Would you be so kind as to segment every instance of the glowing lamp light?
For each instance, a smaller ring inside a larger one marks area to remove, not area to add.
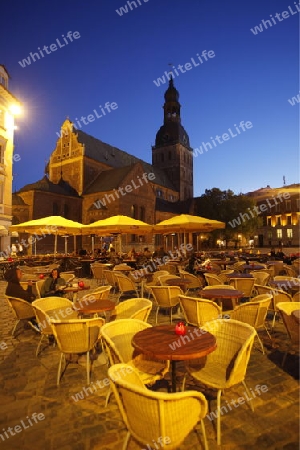
[[[10,109],[10,112],[14,115],[19,115],[21,113],[21,109],[18,105],[14,104],[12,105],[11,105],[9,109]]]
[[[82,288],[84,287],[84,282],[83,281],[79,281],[78,284],[79,287]]]
[[[186,327],[184,322],[178,322],[175,327],[175,333],[178,335],[185,335],[186,333]]]

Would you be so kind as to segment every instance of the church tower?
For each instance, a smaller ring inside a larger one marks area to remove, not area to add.
[[[164,124],[160,128],[156,135],[155,146],[152,147],[152,165],[164,171],[169,179],[180,194],[180,200],[185,200],[193,197],[193,154],[189,142],[189,138],[185,130],[181,124],[179,94],[173,83],[173,77],[169,81],[169,86],[164,95],[165,101],[163,108],[164,110]]]

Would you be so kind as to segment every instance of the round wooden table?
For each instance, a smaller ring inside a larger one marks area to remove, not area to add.
[[[198,296],[204,298],[220,301],[224,299],[228,299],[229,298],[233,300],[233,306],[236,306],[236,300],[243,297],[244,293],[241,291],[234,289],[230,289],[215,288],[211,289],[205,289],[198,291]]]
[[[246,273],[248,273],[248,271],[253,270],[260,270],[265,268],[265,266],[260,264],[253,264],[249,263],[251,264],[245,264],[240,268]]]
[[[82,286],[84,287],[76,286],[68,286],[61,289],[60,289],[64,294],[71,293],[72,293],[73,297],[72,298],[73,302],[75,303],[77,299],[77,293],[82,291],[89,290],[90,290],[90,286]]]
[[[89,302],[88,297],[87,299],[74,303],[73,308],[77,312],[82,315],[93,315],[97,317],[99,313],[108,311],[112,311],[115,307],[115,303],[113,301],[105,299],[101,300],[102,299]]]
[[[291,280],[287,279],[285,280],[273,280],[268,283],[273,286],[274,286],[279,289],[284,290],[288,292],[290,291],[291,293],[296,292],[298,292],[300,289],[300,280]]]
[[[132,340],[133,347],[142,353],[152,358],[171,361],[172,375],[172,391],[176,393],[176,361],[192,360],[203,357],[215,350],[217,346],[215,336],[196,327],[186,326],[186,335],[182,336],[178,336],[175,332],[175,325],[162,325],[148,328],[135,334]]]
[[[253,275],[249,273],[229,273],[231,274],[226,274],[226,277],[230,279],[233,278],[253,278]]]
[[[184,293],[187,289],[187,285],[191,283],[191,280],[190,280],[186,278],[174,278],[166,280],[166,283],[170,286],[179,286],[182,290]]]

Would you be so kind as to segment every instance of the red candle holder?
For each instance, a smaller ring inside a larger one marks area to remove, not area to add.
[[[178,322],[175,327],[175,333],[178,335],[185,335],[186,333],[186,327],[184,322]]]
[[[39,277],[39,279],[44,279],[44,274],[40,274]]]
[[[83,281],[79,281],[78,284],[79,287],[82,288],[84,287],[84,282]]]

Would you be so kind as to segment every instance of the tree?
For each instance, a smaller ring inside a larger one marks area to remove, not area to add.
[[[216,187],[210,190],[205,190],[205,194],[195,199],[195,206],[194,213],[200,216],[225,222],[226,226],[225,230],[216,230],[213,234],[215,238],[220,238],[220,232],[226,241],[232,240],[238,243],[238,234],[243,234],[246,238],[250,238],[251,235],[254,235],[262,220],[255,210],[255,203],[253,199],[243,194],[236,195],[230,190],[222,191]]]

